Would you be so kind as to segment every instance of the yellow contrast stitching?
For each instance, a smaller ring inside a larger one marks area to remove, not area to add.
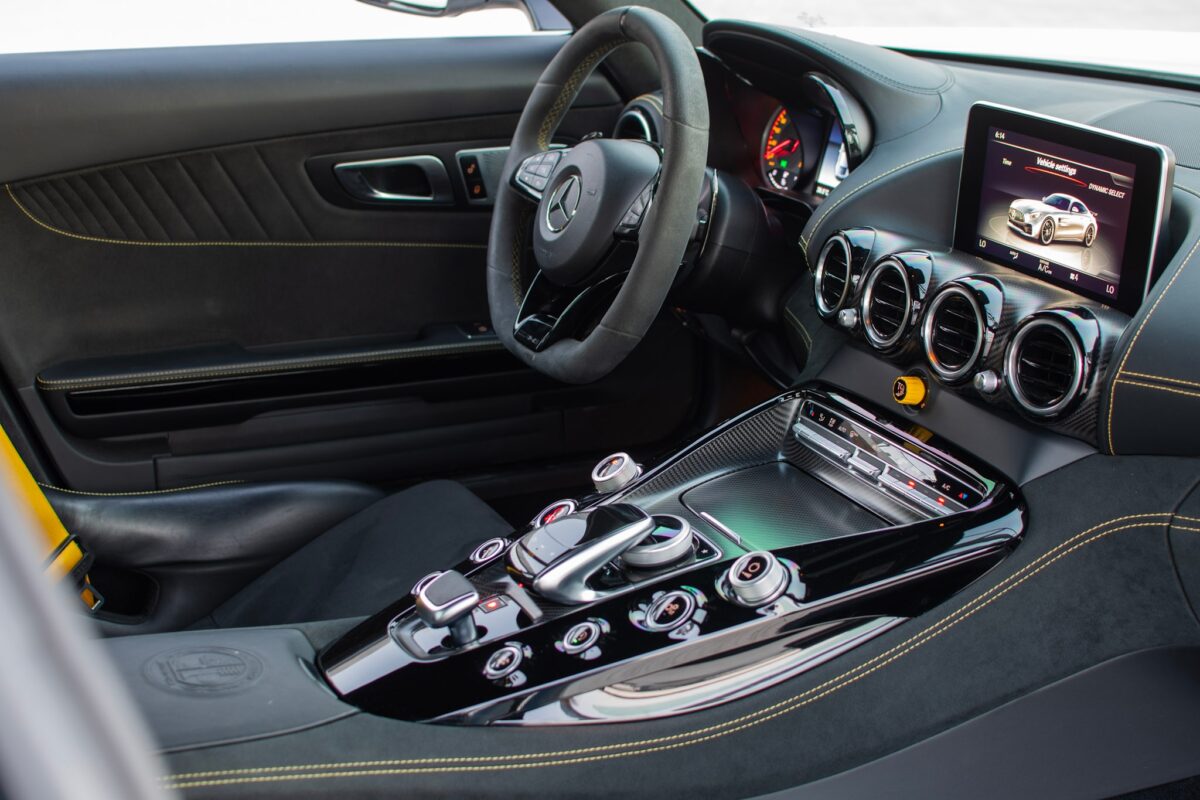
[[[615,48],[631,40],[622,37],[600,45],[590,53],[584,59],[572,72],[567,79],[539,128],[537,139],[539,148],[545,151],[549,147],[550,137],[573,99],[580,83],[589,75],[596,64]]]
[[[450,354],[480,350],[498,350],[504,346],[498,341],[484,340],[475,342],[455,343],[407,348],[397,352],[382,351],[375,354],[332,356],[327,358],[293,362],[283,362],[226,369],[164,370],[112,378],[48,380],[37,377],[37,384],[43,388],[56,390],[138,385],[168,379],[188,379],[230,377],[255,374],[270,374],[308,368],[401,360],[405,360],[435,354]]]
[[[38,486],[44,489],[49,489],[65,494],[102,497],[119,497],[169,494],[229,485],[244,484],[243,480],[226,480],[205,483],[175,488],[138,491],[112,492],[98,492],[75,490],[64,488],[41,482],[37,482]]]
[[[790,308],[785,308],[785,315],[793,324],[798,330],[805,342],[806,346],[810,349],[812,348],[812,339],[806,328],[803,324]]]
[[[803,692],[764,708],[724,722],[667,736],[614,744],[547,752],[488,756],[441,757],[291,765],[182,773],[165,776],[161,779],[173,788],[193,788],[241,783],[432,772],[496,770],[565,765],[673,749],[716,738],[757,725],[815,701],[878,670],[966,619],[1049,566],[1084,545],[1119,531],[1137,527],[1164,527],[1168,520],[1147,520],[1110,529],[1086,540],[1089,534],[1111,525],[1137,519],[1171,517],[1171,512],[1152,512],[1113,518],[1076,534],[1035,559],[1012,575],[902,642],[841,674]],[[429,767],[412,769],[324,772],[307,775],[285,774],[314,770],[350,770],[367,767],[431,764],[473,764],[481,766]],[[550,759],[546,761],[525,764],[501,763],[529,759]],[[244,776],[215,780],[196,780],[220,776]],[[585,754],[600,754],[581,758],[568,758]],[[627,750],[618,754],[605,751]]]
[[[1163,382],[1192,386],[1200,388],[1200,382],[1193,381],[1150,374],[1130,371],[1125,371],[1121,374],[1142,378],[1156,380]]]
[[[1121,383],[1139,387],[1149,389],[1177,394],[1195,398],[1200,398],[1200,392],[1190,391],[1178,388],[1155,385],[1139,381],[1130,380],[1118,377],[1113,383]]]
[[[43,221],[24,206],[16,196],[10,184],[5,184],[8,195],[20,211],[30,220],[42,228],[58,235],[82,241],[112,245],[154,247],[313,247],[318,248],[351,247],[457,249],[486,249],[487,244],[452,242],[347,241],[145,241],[118,239],[80,234],[62,229]]]
[[[961,150],[961,146],[956,146],[908,161],[880,174],[849,191],[830,205],[822,206],[822,213],[818,215],[811,227],[812,235],[815,235],[826,217],[841,204],[860,191],[885,178],[899,171],[922,161],[932,159],[945,154]],[[808,245],[813,241],[811,235],[807,240],[801,235],[800,246],[807,260]]]
[[[521,764],[503,764],[472,766],[356,770],[295,774],[258,775],[236,778],[169,782],[170,778],[182,778],[186,775],[169,776],[165,788],[184,789],[228,785],[287,781],[432,773],[498,771],[569,765],[628,757],[682,748],[722,737],[763,723],[810,704],[869,675],[943,633],[1001,597],[1058,560],[1086,545],[1123,530],[1141,527],[1161,527],[1161,522],[1129,524],[1108,530],[1082,541],[1051,559],[1039,568],[964,615],[935,631],[928,628],[921,633],[928,635],[860,674],[849,677],[850,671],[821,686],[825,686],[846,677],[844,681],[801,700],[803,694],[777,705],[783,706],[772,713],[729,729],[680,742],[611,754],[587,756]]]
[[[1197,239],[1179,267],[1143,319],[1122,358],[1117,370],[1116,377],[1120,378],[1126,364],[1140,336],[1159,305],[1183,272],[1200,245],[1200,239]],[[1118,380],[1114,380],[1110,391],[1109,406],[1107,416],[1107,433],[1108,445],[1110,454],[1116,455],[1114,442],[1112,425],[1116,391]]]

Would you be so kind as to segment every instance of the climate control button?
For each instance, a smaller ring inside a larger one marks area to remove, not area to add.
[[[727,576],[730,591],[738,601],[749,606],[763,605],[777,598],[786,588],[790,577],[787,570],[777,557],[768,551],[755,551],[742,556],[730,567]]]

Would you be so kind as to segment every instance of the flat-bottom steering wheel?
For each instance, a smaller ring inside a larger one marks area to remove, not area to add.
[[[709,116],[705,86],[695,48],[681,29],[666,16],[643,7],[624,7],[599,15],[575,33],[549,64],[531,93],[515,132],[504,173],[511,190],[497,193],[488,246],[488,296],[492,324],[506,347],[523,362],[552,377],[570,383],[589,383],[607,374],[625,358],[646,333],[665,301],[694,229],[707,156]],[[662,148],[635,140],[589,139],[569,148],[551,147],[553,135],[588,76],[610,51],[636,41],[650,50],[662,77],[663,103]],[[581,331],[567,325],[588,297],[603,296],[620,286],[600,320]],[[636,241],[636,254],[628,271],[615,275],[601,267],[618,240]],[[525,287],[522,271],[532,226],[532,255],[538,271]],[[531,299],[533,294],[550,300],[543,302]]]

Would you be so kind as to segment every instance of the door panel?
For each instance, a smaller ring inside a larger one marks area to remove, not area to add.
[[[0,125],[0,281],[0,365],[64,484],[91,491],[161,488],[214,479],[349,478],[382,482],[474,473],[662,440],[688,422],[700,369],[691,338],[666,322],[620,371],[594,387],[563,387],[517,364],[486,328],[485,259],[490,210],[472,197],[459,152],[506,145],[533,82],[562,39],[532,37],[428,42],[367,42],[0,57],[0,95],[19,110]],[[445,204],[366,204],[351,198],[332,173],[337,162],[428,155],[445,165],[453,198]],[[559,131],[564,142],[612,126],[621,103],[602,76],[594,76]],[[109,86],[102,104],[86,89]],[[63,125],[90,135],[67,137]]]

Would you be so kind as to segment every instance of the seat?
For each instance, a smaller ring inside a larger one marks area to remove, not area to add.
[[[209,486],[180,491],[96,495],[45,487],[43,491],[67,529],[89,548],[99,565],[146,573],[158,584],[153,615],[145,619],[101,623],[106,633],[150,633],[192,627],[239,627],[302,622],[367,615],[398,599],[421,575],[465,558],[479,541],[512,531],[503,518],[464,486],[446,480],[423,483],[388,496],[360,484],[333,480]]]
[[[512,527],[498,513],[462,485],[449,481],[433,481],[420,484],[378,501],[324,533],[268,571],[220,606],[210,617],[217,627],[239,627],[343,618],[374,613],[407,593],[418,579],[434,569],[445,568],[465,559],[482,540],[511,533]]]

